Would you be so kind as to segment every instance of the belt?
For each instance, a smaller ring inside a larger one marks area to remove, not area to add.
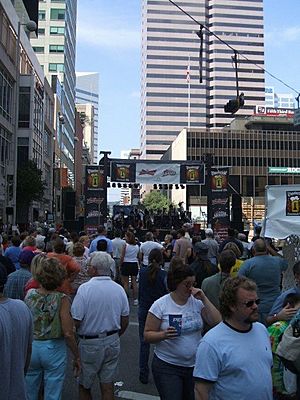
[[[95,335],[77,335],[82,339],[93,339],[102,338],[113,335],[114,334],[119,332],[119,330],[114,330],[110,331],[102,333]]]

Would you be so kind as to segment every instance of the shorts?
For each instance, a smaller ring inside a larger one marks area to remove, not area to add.
[[[138,274],[138,263],[134,262],[134,263],[127,262],[123,262],[123,263],[121,266],[121,275],[126,276],[137,276]]]
[[[103,338],[89,339],[80,339],[79,344],[79,348],[81,364],[81,371],[79,377],[79,384],[89,390],[92,386],[97,376],[101,383],[110,383],[114,382],[117,376],[120,350],[120,341],[118,333]]]

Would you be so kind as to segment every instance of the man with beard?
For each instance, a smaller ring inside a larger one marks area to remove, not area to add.
[[[238,400],[247,400],[251,398],[262,400],[272,400],[272,379],[271,375],[272,355],[268,333],[263,324],[257,322],[259,318],[258,307],[259,302],[256,291],[256,283],[244,277],[227,278],[224,283],[220,296],[220,311],[224,320],[207,333],[203,338],[198,347],[194,372],[195,382],[195,400],[219,400],[223,399]]]

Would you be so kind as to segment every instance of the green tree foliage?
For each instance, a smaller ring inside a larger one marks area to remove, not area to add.
[[[146,194],[143,201],[143,205],[149,210],[155,211],[165,209],[163,208],[168,209],[169,205],[173,203],[164,195],[159,191],[153,190],[150,193]]]
[[[42,179],[42,172],[37,166],[35,162],[31,160],[29,160],[18,169],[17,176],[17,206],[24,206],[28,207],[32,201],[42,201],[46,184]]]

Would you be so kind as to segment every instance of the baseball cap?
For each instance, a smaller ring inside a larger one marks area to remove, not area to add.
[[[33,251],[29,250],[22,250],[19,257],[19,262],[21,265],[25,265],[30,266],[32,260],[36,254]]]

